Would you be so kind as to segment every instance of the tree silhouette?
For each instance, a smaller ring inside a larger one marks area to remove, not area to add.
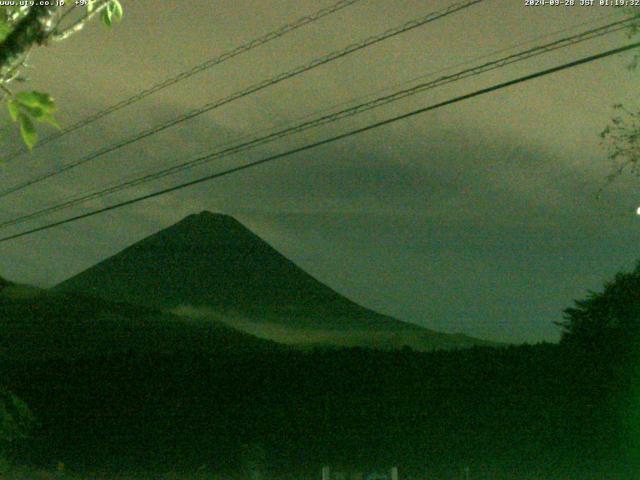
[[[576,347],[579,352],[579,362],[583,367],[578,375],[588,378],[587,383],[594,391],[598,389],[604,392],[604,404],[596,407],[599,411],[610,410],[614,414],[603,423],[617,426],[613,429],[620,439],[620,450],[630,471],[640,472],[640,260],[632,272],[620,272],[610,281],[605,283],[604,288],[601,292],[591,292],[586,299],[575,301],[575,306],[564,310],[564,322],[559,323],[564,329],[562,342],[565,346]]]
[[[558,324],[564,329],[562,341],[566,343],[578,343],[592,348],[601,347],[615,348],[625,353],[638,352],[640,333],[640,262],[638,262],[634,270],[630,272],[619,272],[612,281],[606,282],[602,292],[590,292],[586,299],[575,301],[575,306],[568,308],[564,310],[564,321]]]

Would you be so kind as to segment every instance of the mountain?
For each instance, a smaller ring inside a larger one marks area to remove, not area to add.
[[[195,307],[204,306],[226,311],[249,312],[277,312],[293,316],[321,312],[329,316],[367,317],[371,312],[348,300],[307,274],[230,216],[202,212],[198,215],[191,215],[174,225],[144,239],[59,285],[56,290],[80,292],[109,299],[156,307],[171,308],[187,305]]]
[[[74,292],[119,302],[124,302],[181,313],[193,317],[214,318],[260,336],[289,343],[354,345],[395,347],[409,345],[427,349],[457,347],[489,343],[462,335],[449,335],[431,331],[378,313],[356,304],[309,275],[232,217],[205,211],[185,218],[181,221],[128,247],[124,250],[58,285],[55,290],[59,292]]]

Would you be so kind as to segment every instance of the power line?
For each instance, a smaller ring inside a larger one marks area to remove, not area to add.
[[[311,114],[304,115],[300,118],[307,118],[316,113],[321,113],[343,105],[349,104],[375,95],[382,92],[389,91],[400,86],[409,84],[415,81],[434,76],[440,73],[454,69],[488,57],[524,46],[538,40],[546,39],[565,32],[589,25],[597,23],[601,20],[616,17],[620,17],[619,13],[611,13],[602,15],[588,21],[582,22],[569,27],[557,30],[530,38],[518,43],[478,56],[442,68],[436,71],[414,77],[408,80],[403,81],[358,97],[332,105],[332,106],[317,110]],[[624,21],[633,22],[632,18]]]
[[[56,176],[95,159],[129,145],[222,106],[247,96],[318,67],[385,40],[432,22],[482,2],[486,0],[468,0],[451,5],[444,9],[410,21],[354,44],[350,45],[343,49],[315,59],[309,63],[253,85],[219,100],[207,104],[177,117],[165,123],[144,131],[126,140],[111,145],[71,163],[0,192],[0,198],[16,192],[47,179]]]
[[[254,148],[258,146],[314,128],[365,112],[443,85],[474,76],[559,49],[619,31],[627,27],[635,19],[626,19],[595,28],[542,45],[473,67],[401,90],[349,108],[345,109],[263,136],[209,154],[205,157],[185,162],[154,172],[143,175],[91,193],[62,202],[16,218],[0,222],[0,228],[18,224],[92,200],[96,199],[186,170],[200,165]]]
[[[555,67],[524,76],[488,87],[441,102],[424,107],[331,137],[239,166],[228,169],[158,191],[85,213],[15,234],[0,238],[0,243],[8,241],[103,213],[176,191],[211,180],[219,178],[267,163],[340,140],[427,112],[515,85],[604,58],[640,47],[640,41],[628,45],[586,57]]]
[[[82,119],[58,132],[47,137],[36,144],[33,148],[39,148],[61,137],[86,126],[106,116],[141,100],[149,96],[201,72],[247,52],[253,49],[266,44],[300,28],[352,5],[363,0],[341,0],[334,4],[302,17],[262,36],[251,40],[239,46],[216,57],[210,59],[176,75],[161,81],[139,92],[134,95]],[[9,161],[23,155],[27,151],[19,150],[4,158],[4,162]]]

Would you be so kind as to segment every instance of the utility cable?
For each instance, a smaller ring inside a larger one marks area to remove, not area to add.
[[[0,238],[1,243],[67,224],[153,198],[245,170],[283,158],[328,144],[421,114],[499,90],[572,68],[640,47],[640,41],[628,45],[585,57],[565,64],[537,72],[462,95],[377,122],[328,138],[239,166],[231,168],[170,187],[98,209],[11,235]]]
[[[628,19],[592,29],[567,37],[470,68],[404,89],[346,109],[333,113],[263,136],[215,152],[208,155],[141,176],[109,187],[62,202],[16,218],[0,222],[0,228],[16,225],[52,213],[65,209],[161,178],[178,173],[197,166],[251,149],[264,144],[349,117],[374,109],[440,86],[484,73],[552,51],[570,46],[624,29],[634,19]]]
[[[82,119],[43,139],[35,145],[34,149],[40,148],[74,131],[82,128],[108,115],[137,102],[157,92],[167,88],[175,84],[260,46],[264,45],[285,35],[363,0],[340,0],[339,2],[302,17],[262,36],[249,41],[229,51],[210,59],[176,75],[161,81],[133,95]],[[4,158],[5,162],[16,158],[28,152],[20,149]]]
[[[207,104],[177,117],[163,124],[153,127],[125,140],[108,146],[78,160],[9,188],[0,192],[0,198],[16,192],[47,179],[59,175],[102,156],[161,132],[167,129],[227,104],[267,88],[311,70],[387,39],[409,31],[477,4],[486,0],[469,0],[454,4],[444,9],[410,21],[374,36],[368,38],[361,42],[350,45],[343,49],[315,59],[309,63],[255,84],[247,88],[232,94],[224,98]]]

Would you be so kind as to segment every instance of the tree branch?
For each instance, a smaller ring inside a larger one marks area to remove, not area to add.
[[[52,39],[56,41],[64,40],[75,33],[83,29],[86,23],[108,6],[111,0],[100,0],[91,12],[85,13],[82,17],[78,19],[71,25],[60,31],[56,28],[52,35]]]
[[[12,68],[19,63],[22,56],[34,45],[40,45],[44,43],[51,33],[54,27],[54,18],[60,6],[43,5],[38,3],[32,6],[27,15],[19,21],[13,30],[0,45],[0,71]]]

